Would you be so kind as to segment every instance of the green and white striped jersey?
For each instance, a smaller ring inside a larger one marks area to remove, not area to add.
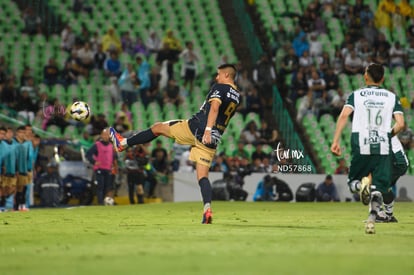
[[[351,142],[352,150],[358,152],[362,155],[386,155],[390,154],[390,143],[393,114],[398,113],[403,113],[399,98],[393,93],[383,88],[375,86],[369,86],[355,91],[349,96],[345,105],[353,109],[353,116]]]

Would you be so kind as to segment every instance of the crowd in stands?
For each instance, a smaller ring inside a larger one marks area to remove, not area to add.
[[[309,3],[303,14],[294,14],[296,24],[292,33],[288,32],[281,23],[273,29],[272,56],[282,56],[278,69],[277,79],[279,89],[285,98],[296,110],[299,122],[306,113],[312,113],[319,117],[325,113],[330,113],[336,117],[350,91],[343,91],[339,84],[339,76],[343,74],[354,76],[362,73],[366,65],[372,62],[380,63],[389,68],[391,72],[397,68],[408,70],[413,66],[414,38],[414,18],[413,8],[406,0],[396,3],[392,0],[383,0],[379,2],[377,10],[373,12],[366,1],[358,0],[353,6],[345,0],[337,1],[315,1]],[[344,29],[344,41],[331,41],[331,45],[335,47],[335,55],[331,56],[318,37],[328,34],[325,18],[331,14],[339,20]],[[407,41],[398,41],[394,39],[394,44],[387,40],[386,34],[401,28],[406,33]],[[301,102],[297,104],[298,98],[303,98]],[[410,102],[411,108],[414,108],[414,102]],[[387,87],[391,89],[396,87]]]

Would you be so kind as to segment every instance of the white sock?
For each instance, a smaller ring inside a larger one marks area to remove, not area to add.
[[[210,203],[206,203],[204,206],[204,213],[207,209],[211,208],[211,207]]]
[[[127,146],[127,138],[123,138],[125,139],[122,139],[120,143],[122,147],[123,145],[123,147]]]
[[[350,192],[351,191],[353,193],[358,193],[360,191],[361,187],[361,182],[359,180],[355,180],[349,183]]]

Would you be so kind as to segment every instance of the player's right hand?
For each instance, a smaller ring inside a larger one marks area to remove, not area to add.
[[[331,151],[334,155],[339,156],[342,154],[341,148],[340,147],[338,143],[333,143],[331,146]]]

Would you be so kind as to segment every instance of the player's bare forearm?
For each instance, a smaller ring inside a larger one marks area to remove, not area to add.
[[[207,123],[206,127],[212,127],[215,125],[217,117],[218,116],[220,103],[218,101],[212,100],[211,103],[210,111],[208,116]]]
[[[348,117],[340,115],[338,118],[334,135],[333,140],[334,143],[339,143],[342,132],[347,122]]]
[[[394,136],[400,132],[400,131],[404,129],[405,121],[404,122],[404,117],[403,115],[398,113],[399,114],[394,114],[395,122],[394,126],[393,126],[391,134]]]

